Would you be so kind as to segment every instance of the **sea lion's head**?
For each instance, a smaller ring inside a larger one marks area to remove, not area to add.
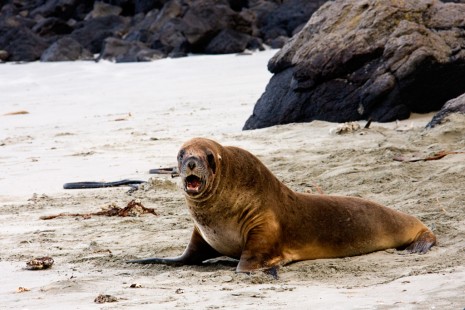
[[[194,138],[183,145],[178,153],[178,169],[182,182],[182,187],[185,193],[191,198],[205,198],[205,195],[212,191],[220,163],[221,159],[221,146],[214,141],[202,138]]]

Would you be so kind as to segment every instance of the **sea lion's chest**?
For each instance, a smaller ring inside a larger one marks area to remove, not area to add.
[[[235,258],[239,258],[241,254],[245,238],[242,238],[239,224],[236,217],[231,214],[229,214],[223,210],[216,210],[216,208],[212,208],[207,211],[209,212],[190,210],[195,223],[198,228],[200,233],[206,242],[210,245],[217,251],[223,255]]]

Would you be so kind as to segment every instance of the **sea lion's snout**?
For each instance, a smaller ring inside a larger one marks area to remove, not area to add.
[[[201,159],[195,156],[191,156],[184,159],[181,165],[180,173],[183,183],[184,191],[189,195],[193,196],[201,193],[205,187],[207,175],[206,174],[207,169]]]
[[[194,174],[201,173],[205,170],[203,162],[197,157],[195,156],[192,156],[185,158],[183,162],[181,164],[181,174],[187,175]]]

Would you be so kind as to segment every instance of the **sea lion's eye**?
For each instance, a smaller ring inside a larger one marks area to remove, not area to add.
[[[180,152],[178,154],[178,161],[182,161],[185,154],[185,151],[184,150],[180,150]]]

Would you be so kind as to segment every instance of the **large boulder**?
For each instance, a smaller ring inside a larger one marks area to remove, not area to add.
[[[250,36],[230,29],[223,30],[211,40],[207,46],[206,45],[205,52],[208,54],[218,54],[233,53],[237,53],[241,52],[245,50],[251,38]]]
[[[39,59],[42,53],[48,46],[47,40],[34,33],[29,27],[34,24],[29,20],[16,17],[8,17],[8,18],[0,22],[0,49],[6,51],[8,55],[7,61],[34,61]]]
[[[229,3],[225,0],[221,1],[211,0],[204,0],[195,5],[191,5],[184,15],[182,21],[180,29],[191,46],[193,51],[203,51],[212,39],[224,29],[229,28],[235,30],[240,27],[242,32],[249,33],[252,31],[252,25],[250,24],[250,20],[245,19],[242,15],[233,10],[229,7]]]
[[[101,49],[102,49],[104,40],[109,37],[114,37],[118,38],[122,36],[122,34],[126,33],[130,24],[130,20],[125,17],[114,15],[107,15],[109,16],[97,17],[76,25],[75,30],[71,33],[71,37],[80,43],[85,48],[94,53],[100,53]]]
[[[441,109],[432,119],[427,125],[426,128],[432,128],[436,126],[445,122],[450,114],[458,113],[463,114],[465,114],[465,94],[462,94],[462,95],[456,98],[450,100],[446,102],[446,103]]]
[[[291,39],[269,62],[268,69],[274,74],[264,93],[255,105],[253,113],[244,125],[245,130],[265,127],[280,124],[318,120],[341,122],[369,119],[383,122],[408,118],[411,112],[421,113],[439,110],[446,101],[465,92],[465,4],[455,3],[444,3],[434,0],[401,1],[389,0],[337,0],[325,4],[316,12],[302,30]]]
[[[86,49],[82,47],[80,43],[73,39],[69,37],[65,37],[56,41],[43,52],[40,59],[43,62],[69,61],[80,60],[94,60],[92,53]]]
[[[251,10],[255,11],[257,15],[257,22],[261,32],[261,34],[266,44],[275,46],[276,42],[280,42],[279,47],[283,46],[285,42],[281,38],[289,38],[293,36],[296,29],[303,27],[308,21],[310,17],[326,0],[314,1],[289,0],[287,1],[271,1],[255,0],[250,2],[250,6]],[[275,40],[279,38],[282,40]]]

